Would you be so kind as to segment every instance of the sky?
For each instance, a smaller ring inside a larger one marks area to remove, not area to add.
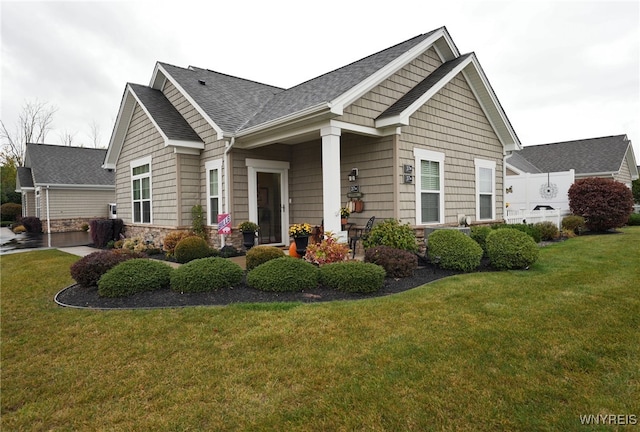
[[[11,130],[25,101],[41,101],[57,108],[46,143],[62,144],[65,136],[73,136],[72,145],[93,146],[92,124],[97,126],[100,146],[108,146],[126,82],[148,85],[157,60],[182,67],[196,66],[284,88],[288,88],[426,32],[445,25],[461,54],[474,51],[523,146],[623,134],[633,141],[635,157],[640,164],[640,1],[472,1],[390,0],[301,2],[297,1],[144,1],[0,1],[1,70],[0,81],[0,119]]]

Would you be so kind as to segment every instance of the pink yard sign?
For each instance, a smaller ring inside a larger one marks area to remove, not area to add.
[[[230,214],[218,214],[218,233],[221,234],[231,234],[231,219]]]

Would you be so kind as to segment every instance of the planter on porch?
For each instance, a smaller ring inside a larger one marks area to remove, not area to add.
[[[308,246],[309,240],[309,236],[301,236],[297,237],[293,237],[296,245],[296,252],[299,256],[303,257],[305,255],[307,246]]]

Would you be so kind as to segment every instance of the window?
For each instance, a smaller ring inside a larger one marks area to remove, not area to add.
[[[205,162],[205,167],[207,175],[207,217],[209,225],[216,226],[218,222],[218,215],[221,211],[222,197],[221,199],[222,189],[222,162],[221,158],[216,160]]]
[[[416,168],[416,225],[444,223],[444,216],[444,153],[430,151],[422,149],[414,149],[414,153]]]
[[[132,210],[134,223],[143,223],[148,224],[152,223],[152,205],[151,176],[151,156],[131,162],[132,184]]]
[[[37,218],[41,218],[41,188],[36,188],[35,195],[35,215]]]
[[[478,220],[491,220],[495,218],[495,171],[496,165],[495,161],[491,161],[479,159],[475,159],[476,175],[476,211],[478,216]]]

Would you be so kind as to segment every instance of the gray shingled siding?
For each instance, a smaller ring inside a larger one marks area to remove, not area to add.
[[[115,201],[115,191],[109,191],[58,189],[49,189],[49,215],[52,220],[57,219],[88,218],[106,218],[108,215],[108,204]],[[42,220],[46,218],[46,199],[43,202]],[[46,191],[41,194],[46,198]]]
[[[429,74],[442,64],[434,49],[431,48],[410,63],[345,109],[343,115],[340,119],[348,122],[371,127],[375,127],[375,119],[390,106],[403,96],[410,90],[423,80]]]
[[[292,148],[292,159],[290,175],[291,179],[289,189],[290,197],[292,202],[290,206],[290,223],[301,223],[306,222],[315,226],[321,224],[323,217],[323,201],[322,168],[321,163],[322,157],[321,140],[315,140],[307,143],[297,145]]]
[[[193,205],[201,204],[206,214],[206,200],[201,200],[201,191],[204,190],[206,194],[206,181],[201,181],[200,169],[201,165],[200,157],[196,155],[176,155],[176,159],[180,162],[180,198],[181,220],[176,222],[177,225],[188,226],[192,225],[192,216],[191,214]]]
[[[118,214],[126,223],[132,223],[131,182],[131,174],[130,161],[152,155],[151,175],[152,179],[152,209],[153,225],[166,226],[176,226],[176,161],[175,156],[170,148],[165,147],[162,138],[141,108],[136,106],[126,136],[122,151],[118,160],[116,179]]]
[[[462,213],[471,217],[473,221],[477,221],[476,208],[476,195],[474,158],[479,158],[496,161],[496,219],[502,218],[503,188],[502,171],[502,158],[503,148],[471,90],[462,76],[458,75],[410,118],[410,125],[404,127],[400,139],[400,164],[416,165],[413,151],[416,147],[445,153],[445,223],[452,224],[457,222],[457,214]],[[405,222],[415,223],[415,185],[400,184],[400,217]]]

